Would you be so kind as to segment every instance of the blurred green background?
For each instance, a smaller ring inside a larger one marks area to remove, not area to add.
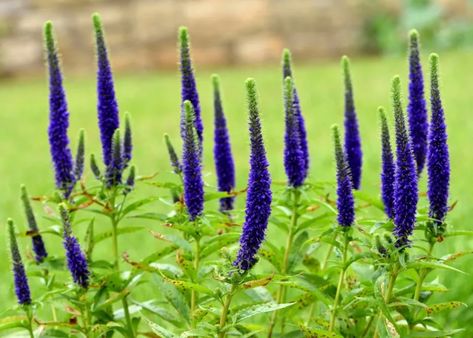
[[[462,19],[452,20],[439,5],[442,1],[411,0],[394,10],[390,6],[376,7],[375,14],[363,22],[363,33],[356,43],[361,48],[353,50],[352,67],[356,103],[360,124],[364,156],[362,190],[379,195],[380,149],[377,107],[381,104],[390,110],[390,83],[393,76],[399,73],[406,95],[407,83],[406,38],[409,28],[416,27],[421,31],[423,71],[428,72],[428,53],[440,50],[442,95],[447,119],[452,166],[451,202],[458,201],[458,205],[449,216],[449,226],[459,229],[469,229],[472,216],[473,188],[470,171],[473,166],[472,148],[473,121],[471,117],[473,84],[471,80],[473,35],[471,20],[466,16]],[[7,217],[13,217],[21,231],[27,229],[19,200],[19,185],[25,183],[31,195],[51,194],[54,182],[47,140],[48,110],[48,89],[45,75],[36,71],[16,78],[0,78],[0,192],[0,224],[3,229]],[[281,72],[278,60],[281,45],[277,44],[270,57],[244,65],[223,66],[207,62],[205,68],[198,61],[207,57],[196,52],[195,64],[205,127],[204,138],[204,167],[206,183],[213,186],[216,182],[212,157],[213,112],[210,75],[215,72],[221,75],[223,95],[237,171],[237,188],[245,188],[248,170],[248,143],[244,81],[248,76],[256,79],[263,118],[263,130],[274,181],[285,181],[282,159],[284,127]],[[134,137],[134,160],[140,176],[155,173],[167,177],[170,171],[162,134],[168,133],[179,150],[181,146],[179,135],[180,84],[177,69],[163,71],[156,68],[124,67],[117,61],[116,88],[121,114],[127,111],[132,114]],[[295,51],[295,76],[307,125],[311,156],[311,180],[335,180],[330,127],[333,123],[343,124],[343,90],[338,56],[349,51],[340,50],[335,57],[308,58]],[[74,150],[79,129],[85,128],[87,136],[87,154],[100,154],[96,112],[96,96],[92,52],[90,48],[86,68],[79,71],[65,59],[65,81],[71,121],[70,134]],[[440,278],[451,290],[444,295],[436,296],[436,300],[459,300],[473,306],[473,286],[468,275],[453,274],[441,273]],[[143,257],[160,243],[139,233],[128,236],[119,245],[134,257]],[[5,244],[1,248],[4,259],[0,261],[2,281],[0,312],[10,306],[14,299]],[[444,312],[439,315],[450,326],[467,328],[465,338],[473,331],[473,311],[462,308],[449,313]],[[471,250],[473,240],[453,237],[437,247],[436,256],[455,251]],[[52,254],[62,254],[60,239],[50,236],[45,239]],[[175,40],[161,51],[170,56],[175,65]],[[467,256],[454,263],[469,274],[468,264],[471,258]],[[108,254],[108,242],[99,243],[99,253]],[[29,241],[20,239],[24,253],[31,249]],[[114,53],[113,42],[111,50],[112,64],[122,56]],[[45,215],[40,204],[35,204],[38,217]],[[194,50],[203,49],[198,39],[193,39]],[[419,186],[422,192],[426,191],[425,173]],[[150,188],[142,188],[147,193],[168,193]],[[39,218],[40,226],[51,225],[47,220]],[[59,41],[60,47],[71,42],[64,38]],[[269,236],[277,236],[277,229],[270,229]],[[159,208],[163,205],[157,202],[148,208]],[[92,176],[87,167],[86,178],[91,181]],[[419,204],[425,207],[427,203],[424,197]],[[67,31],[59,33],[60,37],[67,37]],[[0,242],[5,242],[1,231]],[[372,1],[378,5],[384,1]],[[84,16],[89,19],[90,10]],[[40,22],[35,29],[41,30]]]

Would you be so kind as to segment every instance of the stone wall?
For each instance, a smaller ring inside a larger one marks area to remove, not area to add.
[[[112,56],[113,65],[116,70],[131,69],[150,69],[176,66],[176,39],[178,26],[183,25],[189,26],[193,47],[193,58],[200,64],[221,64],[258,63],[279,59],[282,47],[289,47],[298,58],[328,57],[360,51],[364,21],[369,14],[366,10],[366,0],[0,0],[0,76],[43,72],[42,39],[41,34],[44,21],[50,19],[54,22],[64,63],[69,71],[89,70],[94,68],[91,14],[96,11],[101,13],[105,25],[107,40]],[[382,0],[388,4],[393,2]]]
[[[193,56],[198,64],[220,64],[257,63],[279,58],[283,47],[290,47],[294,54],[301,57],[326,56],[338,55],[343,52],[356,51],[362,28],[362,16],[360,12],[360,0],[161,0],[0,0],[0,74],[9,75],[40,72],[43,68],[42,45],[41,34],[44,21],[50,19],[54,22],[65,66],[70,70],[83,70],[93,67],[93,49],[91,15],[95,11],[101,13],[105,26],[107,38],[115,69],[151,69],[157,67],[176,67],[176,39],[178,26],[183,25],[189,26],[193,47]]]

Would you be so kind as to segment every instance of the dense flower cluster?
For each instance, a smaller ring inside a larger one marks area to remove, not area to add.
[[[256,262],[255,256],[264,240],[269,218],[271,211],[272,192],[271,191],[271,180],[268,168],[269,164],[266,156],[261,127],[260,114],[257,99],[256,84],[253,79],[248,79],[246,83],[249,117],[250,147],[251,147],[250,162],[250,169],[248,181],[248,189],[245,215],[245,221],[240,239],[240,248],[234,264],[242,270],[249,270]]]
[[[214,133],[214,153],[215,165],[218,183],[218,187],[219,191],[231,193],[235,186],[235,170],[233,157],[231,149],[231,145],[225,116],[222,103],[219,78],[217,75],[213,75],[214,111],[214,124],[215,128]],[[220,211],[225,212],[233,209],[234,197],[227,197],[220,199]]]
[[[113,136],[115,131],[119,126],[119,115],[118,104],[116,99],[112,72],[105,41],[104,32],[99,14],[93,14],[93,20],[96,42],[97,64],[97,96],[98,94],[97,105],[99,126],[102,144],[103,161],[107,167],[112,160],[112,150]]]
[[[46,22],[44,29],[44,34],[49,72],[49,105],[50,109],[48,134],[52,161],[55,169],[56,187],[63,191],[65,197],[69,197],[75,183],[73,159],[69,146],[68,130],[69,124],[69,115],[65,93],[63,88],[62,77],[59,58],[55,40],[53,34],[53,27],[51,22]]]
[[[298,92],[296,86],[294,82],[294,78],[292,70],[292,59],[290,51],[286,48],[283,52],[283,79],[284,81],[287,77],[291,77],[293,81],[292,82],[293,89],[292,102],[294,113],[297,120],[297,128],[299,147],[302,154],[303,165],[304,171],[304,179],[306,178],[309,172],[310,160],[309,154],[309,150],[307,138],[307,134],[304,117],[302,113]]]
[[[344,123],[345,129],[345,140],[344,147],[346,156],[350,169],[354,189],[360,189],[362,170],[362,157],[361,140],[359,130],[358,121],[355,108],[353,89],[350,70],[350,61],[345,55],[342,59],[342,66],[344,78],[345,92],[345,119]]]
[[[201,168],[201,159],[198,140],[194,123],[195,119],[195,113],[191,101],[184,101],[184,109],[185,113],[183,141],[183,149],[182,154],[183,160],[182,168],[184,183],[184,200],[188,210],[190,220],[193,221],[203,212],[204,192]]]
[[[70,217],[69,213],[65,206],[61,204],[59,210],[64,230],[64,240],[63,244],[66,252],[67,266],[71,274],[73,281],[81,287],[83,288],[87,288],[89,284],[89,276],[90,274],[86,258],[76,238],[72,232]]]
[[[438,75],[438,56],[434,54],[430,56],[431,70],[431,117],[429,135],[427,163],[428,171],[428,196],[430,204],[429,216],[441,224],[444,220],[448,210],[449,183],[450,181],[450,167],[449,152],[447,142],[447,136],[444,113],[440,95]]]
[[[381,126],[382,155],[381,187],[381,193],[385,212],[389,219],[394,219],[394,192],[395,170],[394,156],[391,145],[389,129],[384,109],[380,106],[379,111]]]
[[[28,281],[25,270],[19,250],[15,232],[15,227],[13,222],[10,218],[7,223],[8,223],[8,231],[12,264],[13,268],[14,281],[15,291],[19,305],[31,304],[31,296]]]
[[[413,231],[416,219],[416,211],[418,199],[418,186],[416,166],[409,136],[407,131],[405,117],[402,107],[401,96],[401,86],[399,76],[393,78],[392,87],[392,95],[395,123],[396,145],[396,164],[394,188],[394,221],[395,227],[394,232],[397,238],[397,244],[402,247],[410,243],[409,238]]]
[[[420,56],[419,35],[414,29],[409,36],[409,91],[407,111],[408,114],[409,128],[413,151],[417,166],[418,176],[424,168],[427,149],[427,141],[428,127],[426,103],[424,96],[424,83]]]
[[[339,225],[346,227],[353,225],[355,218],[355,214],[352,182],[350,168],[347,161],[346,156],[342,148],[338,127],[332,126],[335,151],[337,184],[337,207],[338,213],[337,220]]]

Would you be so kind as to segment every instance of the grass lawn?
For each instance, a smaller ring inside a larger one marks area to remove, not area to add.
[[[0,82],[0,156],[0,215],[2,227],[0,243],[4,243],[4,225],[7,217],[14,217],[20,229],[25,230],[24,218],[19,200],[19,185],[24,182],[32,195],[50,193],[54,184],[47,140],[48,108],[47,84],[44,77]],[[284,117],[282,101],[281,70],[277,64],[232,69],[198,70],[198,83],[205,126],[205,162],[206,182],[211,185],[215,184],[212,154],[213,115],[210,77],[211,71],[218,72],[221,76],[225,108],[231,135],[237,170],[237,186],[242,189],[246,183],[248,168],[248,154],[247,115],[245,98],[244,81],[247,77],[254,77],[257,82],[263,119],[263,131],[270,161],[270,170],[275,181],[285,180],[282,159]],[[180,149],[179,128],[180,85],[177,71],[116,75],[116,88],[121,112],[129,111],[132,115],[134,135],[134,161],[141,175],[169,171],[167,155],[162,136],[166,131]],[[451,201],[459,200],[458,205],[449,217],[450,223],[457,228],[468,229],[472,215],[473,187],[471,178],[473,158],[470,153],[473,146],[473,117],[471,119],[473,82],[469,80],[473,55],[464,52],[441,55],[441,85],[448,126],[452,168]],[[330,127],[334,123],[343,124],[343,97],[340,64],[336,61],[314,64],[296,64],[295,75],[307,124],[311,155],[311,180],[334,180],[334,168]],[[353,58],[352,63],[355,97],[360,123],[364,155],[362,189],[376,195],[379,189],[380,149],[377,107],[382,104],[390,110],[390,84],[393,75],[400,74],[405,93],[407,86],[407,65],[404,59],[373,59]],[[71,116],[70,134],[75,147],[75,138],[80,128],[85,128],[87,135],[87,153],[100,154],[98,131],[96,120],[96,105],[94,72],[92,64],[89,73],[82,77],[66,77],[65,83]],[[473,286],[469,276],[449,273],[441,276],[441,281],[453,289],[445,297],[473,305]],[[157,242],[140,234],[127,236],[127,241],[121,242],[120,247],[139,257],[152,251]],[[10,305],[13,299],[12,283],[7,259],[1,259],[0,264],[2,279],[0,311]],[[473,240],[451,238],[446,244],[437,247],[437,255],[452,251],[471,250]],[[473,312],[463,308],[461,315],[458,310],[446,318],[454,326],[470,327],[472,333]],[[468,271],[468,256],[459,260],[458,267]],[[60,253],[60,240],[49,237],[45,240],[54,241],[56,253]],[[101,243],[100,250],[107,255],[107,241]],[[426,191],[425,176],[419,189]],[[23,248],[30,245],[25,239],[20,241]],[[424,56],[424,69],[427,70],[427,52]],[[271,229],[268,236],[274,236],[277,229]],[[420,203],[425,206],[427,201],[423,198]]]

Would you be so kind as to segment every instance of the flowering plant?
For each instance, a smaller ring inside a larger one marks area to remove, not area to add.
[[[217,189],[205,184],[203,172],[203,126],[187,28],[179,29],[179,47],[181,79],[180,132],[182,152],[175,150],[169,135],[164,136],[174,180],[164,181],[159,175],[139,176],[133,164],[133,140],[130,114],[121,121],[103,28],[99,15],[93,16],[97,56],[97,106],[103,165],[94,155],[90,155],[90,169],[95,179],[86,179],[83,172],[86,160],[85,132],[81,131],[74,157],[68,137],[69,114],[52,22],[45,23],[44,35],[49,75],[50,102],[49,141],[57,191],[53,196],[30,197],[25,187],[20,188],[29,231],[17,231],[12,219],[7,222],[14,284],[18,305],[2,315],[0,329],[15,336],[27,332],[32,336],[63,337],[73,336],[100,337],[122,336],[129,337],[370,337],[444,337],[463,332],[461,328],[442,327],[435,314],[464,305],[459,302],[435,303],[430,300],[433,293],[448,291],[432,273],[438,269],[463,273],[449,264],[466,252],[437,257],[434,249],[450,236],[471,235],[470,231],[457,231],[447,222],[450,172],[445,117],[440,96],[438,55],[430,55],[430,121],[427,112],[417,32],[410,33],[410,74],[407,119],[401,96],[401,80],[397,75],[392,81],[392,129],[385,109],[380,107],[380,198],[362,192],[362,146],[349,61],[347,57],[342,58],[345,93],[345,126],[343,136],[338,126],[332,126],[336,184],[312,180],[310,169],[310,130],[305,123],[289,50],[284,50],[282,60],[283,111],[285,116],[284,161],[287,183],[281,184],[271,181],[262,116],[255,79],[246,80],[250,153],[248,184],[243,190],[236,187],[230,132],[227,127],[219,76],[213,76],[214,112],[214,154]],[[136,232],[156,238],[156,248],[147,248],[145,257],[139,258],[129,255],[117,239]],[[23,261],[17,237],[31,237],[34,255]],[[31,200],[49,207],[48,221],[38,222]],[[94,250],[100,241],[110,244],[110,255],[98,258]],[[62,253],[47,250],[54,236],[60,237],[64,248]],[[418,192],[420,175],[428,176],[427,200]],[[267,227],[276,227],[282,238],[265,238]],[[136,191],[146,186],[156,189],[143,198]],[[236,208],[235,200],[247,198],[244,213]],[[86,227],[86,237],[83,241],[76,234],[79,227]],[[163,214],[150,206],[161,201]],[[130,222],[138,220],[146,226],[129,226]],[[213,210],[212,200],[220,200],[218,209]],[[391,142],[390,130],[394,131],[395,142]]]

